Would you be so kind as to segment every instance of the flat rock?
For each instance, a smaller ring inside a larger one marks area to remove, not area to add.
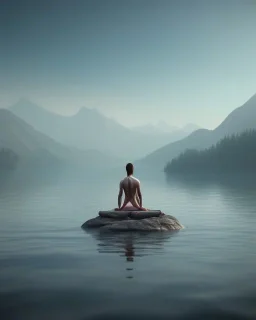
[[[90,219],[83,224],[82,227],[83,228],[99,228],[109,224],[113,224],[113,219],[109,218],[104,218],[99,216],[91,219]],[[117,220],[115,219],[115,221],[119,221]],[[118,220],[121,221],[121,220],[122,219]]]
[[[108,218],[117,219],[121,220],[119,219],[124,219],[129,217],[130,211],[116,211],[112,210],[114,211],[99,211],[99,216],[103,218]]]
[[[108,218],[99,216],[95,218],[89,220],[85,222],[82,226],[82,228],[99,228],[103,231],[160,231],[179,230],[184,228],[175,217],[161,213],[158,217],[149,217],[137,219],[136,218],[126,217],[127,218],[122,217]]]
[[[125,219],[129,217],[129,218],[134,219],[142,219],[150,217],[158,217],[162,214],[161,210],[140,211],[138,210],[130,210],[120,211],[111,210],[107,211],[99,211],[99,216],[107,218],[120,219]]]

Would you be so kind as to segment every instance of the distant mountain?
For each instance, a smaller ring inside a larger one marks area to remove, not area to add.
[[[180,128],[176,126],[172,126],[167,123],[164,121],[160,121],[156,124],[147,124],[139,126],[132,127],[131,129],[135,131],[150,135],[164,135],[169,134],[169,139],[172,140],[178,140],[185,137],[186,136],[196,130],[200,127],[194,124],[188,124],[183,127]]]
[[[151,135],[160,134],[172,133],[174,131],[179,129],[178,127],[172,126],[167,123],[164,121],[159,121],[157,124],[153,124],[149,123],[144,125],[131,127],[131,130],[142,133]]]
[[[217,138],[218,138],[222,137],[226,135],[230,135],[234,133],[240,133],[248,129],[254,129],[256,126],[256,94],[255,94],[243,105],[237,108],[227,116],[225,120],[213,131]]]
[[[183,128],[180,129],[189,134],[201,128],[197,125],[192,123],[190,123],[186,124]]]
[[[22,100],[17,103],[8,109],[14,113],[36,129],[62,144],[84,149],[96,149],[110,155],[114,155],[129,161],[140,158],[156,149],[165,145],[170,142],[180,138],[180,134],[176,135],[171,133],[155,134],[149,134],[149,132],[141,132],[127,128],[115,121],[106,117],[97,111],[86,108],[81,108],[74,116],[63,116],[50,112],[39,106],[27,100]]]
[[[113,157],[109,157],[98,151],[92,150],[84,151],[77,149],[67,147],[55,141],[47,136],[36,130],[31,126],[8,110],[4,109],[0,109],[0,149],[6,148],[13,151],[19,157],[19,164],[24,165],[33,165],[37,166],[46,165],[70,165],[93,166],[97,166],[110,165],[117,160]]]
[[[236,109],[228,115],[226,119],[214,130],[200,129],[195,131],[185,138],[170,144],[158,149],[152,153],[137,162],[137,166],[155,166],[157,170],[162,170],[168,161],[170,161],[175,157],[176,157],[187,149],[192,149],[201,150],[209,147],[218,142],[218,141],[226,136],[242,132],[248,129],[256,129],[256,95],[254,95],[242,106]]]
[[[164,142],[168,143],[172,143],[176,141],[180,140],[186,137],[194,131],[200,128],[199,127],[199,126],[193,124],[189,124],[181,128],[180,128],[176,126],[172,126],[168,124],[164,121],[159,121],[156,125],[150,124],[149,124],[142,126],[132,127],[131,129],[137,132],[140,132],[150,137],[150,140],[152,136],[155,139],[159,139],[162,143],[163,147],[165,145]]]

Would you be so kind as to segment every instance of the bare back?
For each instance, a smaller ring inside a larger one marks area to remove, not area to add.
[[[134,207],[139,208],[140,208],[140,206],[138,202],[139,199],[138,194],[140,194],[140,181],[134,177],[132,176],[127,176],[127,177],[123,179],[120,183],[120,190],[121,188],[124,190],[125,196],[124,202],[122,207],[124,207],[130,202]]]

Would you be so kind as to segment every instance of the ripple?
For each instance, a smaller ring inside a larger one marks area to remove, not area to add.
[[[255,225],[256,221],[255,208],[256,204],[255,189],[215,184],[210,185],[187,183],[169,182],[153,179],[143,182],[143,196],[145,205],[163,210],[166,214],[173,214],[187,228],[178,232],[122,233],[105,233],[94,230],[83,231],[80,227],[83,222],[96,215],[100,209],[116,206],[116,179],[99,176],[97,181],[82,179],[78,181],[73,177],[62,182],[41,181],[30,185],[24,185],[24,181],[20,181],[18,185],[11,183],[7,186],[0,185],[0,309],[1,319],[64,319],[136,319],[145,317],[152,319],[255,319],[256,278]]]

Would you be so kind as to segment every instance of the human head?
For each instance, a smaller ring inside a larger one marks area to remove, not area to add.
[[[127,175],[132,175],[134,170],[134,167],[132,163],[128,163],[126,166]]]

